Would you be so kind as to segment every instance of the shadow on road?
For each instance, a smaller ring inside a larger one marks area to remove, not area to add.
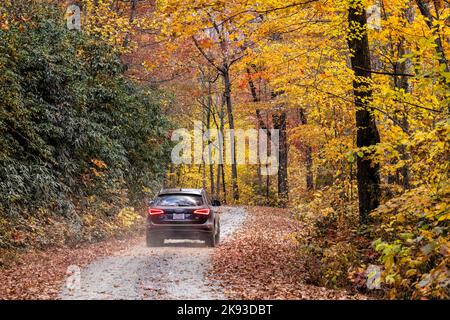
[[[197,240],[165,240],[165,243],[160,247],[185,247],[198,248],[202,248],[206,247],[204,242]]]

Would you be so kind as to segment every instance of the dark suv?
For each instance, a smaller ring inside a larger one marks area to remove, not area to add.
[[[220,236],[220,225],[219,214],[215,211],[215,207],[220,206],[220,202],[216,200],[212,201],[204,189],[164,189],[149,203],[146,234],[147,246],[159,246],[163,245],[165,239],[195,239],[204,240],[207,246],[213,247],[219,242]]]

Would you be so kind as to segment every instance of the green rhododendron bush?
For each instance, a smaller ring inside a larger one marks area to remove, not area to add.
[[[94,36],[75,30],[67,30],[63,12],[55,5],[22,1],[13,3],[1,2],[0,9],[3,18],[8,17],[8,23],[2,23],[0,33],[0,248],[5,249],[33,245],[47,245],[72,241],[101,239],[118,231],[132,227],[136,221],[136,211],[122,208],[141,206],[144,198],[158,187],[169,159],[167,134],[171,124],[164,114],[164,106],[170,102],[163,92],[148,88],[125,78],[126,67],[122,62],[116,49]]]

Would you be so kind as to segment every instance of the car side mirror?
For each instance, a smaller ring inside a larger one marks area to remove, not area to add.
[[[152,206],[154,204],[154,200],[152,200],[148,202],[148,206]]]
[[[212,206],[217,207],[221,206],[221,202],[218,200],[213,200],[212,202]]]

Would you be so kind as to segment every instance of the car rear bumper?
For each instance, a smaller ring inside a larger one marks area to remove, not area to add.
[[[164,234],[170,236],[174,238],[187,238],[194,237],[199,234],[210,233],[214,232],[214,223],[208,221],[203,224],[159,224],[147,223],[147,231],[153,233],[159,233]]]

